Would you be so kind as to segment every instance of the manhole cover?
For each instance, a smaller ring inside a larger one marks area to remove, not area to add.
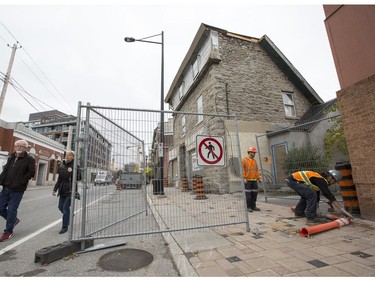
[[[146,266],[150,264],[154,260],[153,255],[146,251],[135,249],[121,249],[123,250],[118,250],[110,252],[102,256],[99,261],[98,264],[102,269],[110,271],[117,271],[124,272],[133,271]]]

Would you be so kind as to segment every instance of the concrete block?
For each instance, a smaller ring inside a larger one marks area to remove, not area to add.
[[[52,262],[63,258],[74,253],[82,250],[81,248],[81,242],[69,242],[67,241],[62,243],[55,245],[43,248],[39,250],[35,253],[34,263],[36,263],[40,262],[42,265],[51,263]],[[91,240],[87,240],[83,242],[82,243],[84,243],[84,247],[85,249],[93,246],[94,245],[94,241],[92,238]]]

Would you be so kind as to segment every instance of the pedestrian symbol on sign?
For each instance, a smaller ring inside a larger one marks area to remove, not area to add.
[[[196,149],[198,158],[197,165],[200,166],[225,166],[224,147],[224,142],[223,137],[203,136],[196,136]]]

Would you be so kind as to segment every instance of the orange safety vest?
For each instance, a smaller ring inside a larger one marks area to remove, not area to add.
[[[252,181],[260,180],[261,178],[259,174],[257,163],[255,159],[251,159],[248,157],[244,157],[242,163],[243,175],[244,179]]]
[[[320,191],[319,187],[311,183],[310,178],[313,177],[320,178],[324,179],[327,183],[328,184],[327,180],[318,173],[310,171],[302,171],[298,172],[292,173],[292,177],[296,180],[302,182],[303,182],[315,191]]]

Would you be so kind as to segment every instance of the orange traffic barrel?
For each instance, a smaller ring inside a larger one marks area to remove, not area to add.
[[[197,177],[195,174],[192,179],[192,193],[190,194],[196,194],[196,181]]]
[[[188,188],[188,179],[189,178],[185,177],[183,178],[182,179],[182,190],[183,192],[187,192],[189,191]]]
[[[208,199],[208,197],[206,197],[204,189],[203,178],[202,176],[196,176],[196,196],[197,197],[193,198],[197,200]]]
[[[168,179],[163,179],[163,187],[168,187]]]
[[[342,176],[342,180],[339,181],[340,192],[343,199],[344,206],[345,210],[352,214],[360,214],[359,204],[355,185],[354,184],[352,177],[352,173],[351,164],[349,163],[337,163],[335,167],[335,169],[339,171],[340,172]]]

